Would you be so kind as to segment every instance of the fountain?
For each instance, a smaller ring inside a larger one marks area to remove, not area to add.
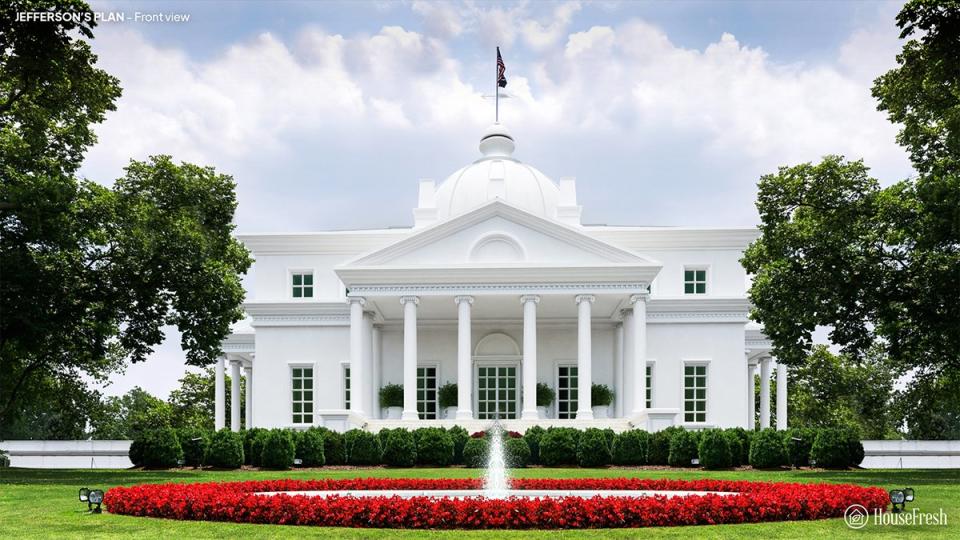
[[[509,493],[509,483],[505,458],[503,439],[505,432],[497,418],[489,431],[491,438],[486,472],[484,478],[483,497],[501,499],[507,497]]]

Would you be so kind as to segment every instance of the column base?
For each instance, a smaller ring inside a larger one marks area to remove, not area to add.
[[[521,414],[521,420],[535,420],[539,419],[539,414],[537,410],[523,410]]]
[[[473,412],[470,410],[464,410],[462,411],[458,409],[455,416],[455,420],[473,420]]]
[[[576,416],[576,420],[594,420],[594,415],[592,410],[578,410]]]
[[[401,416],[401,420],[418,420],[419,416],[417,411],[404,410]]]

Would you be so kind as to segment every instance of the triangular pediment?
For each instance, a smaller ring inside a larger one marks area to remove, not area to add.
[[[404,239],[347,263],[342,267],[422,267],[435,268],[439,266],[461,267],[466,266],[556,266],[655,265],[655,262],[623,249],[586,235],[573,227],[537,216],[499,200],[495,200],[467,213],[417,232]]]

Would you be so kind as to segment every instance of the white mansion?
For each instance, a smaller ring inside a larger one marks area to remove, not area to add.
[[[559,184],[513,157],[515,141],[503,125],[495,124],[480,138],[480,157],[439,184],[421,179],[413,228],[239,236],[255,257],[254,288],[245,306],[252,328],[227,337],[217,369],[216,427],[225,427],[224,364],[231,368],[231,428],[239,430],[242,405],[251,427],[300,427],[322,425],[337,429],[456,424],[475,431],[498,417],[511,429],[555,425],[658,429],[672,425],[695,427],[754,427],[754,373],[761,373],[760,426],[770,424],[770,344],[757,326],[748,323],[747,277],[738,259],[758,232],[751,228],[690,228],[581,225],[574,178],[561,178]],[[786,370],[777,369],[777,425],[786,427]],[[382,385],[402,384],[402,407],[382,408],[378,395]],[[591,406],[591,384],[606,384],[616,395],[610,407]],[[456,408],[440,409],[439,386],[456,383]],[[549,407],[536,407],[537,382],[553,388],[557,397]],[[246,404],[240,404],[240,376],[246,376]]]

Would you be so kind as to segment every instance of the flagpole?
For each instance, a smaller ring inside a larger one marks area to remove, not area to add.
[[[496,64],[495,71],[495,123],[499,123],[499,68],[499,64]],[[499,56],[499,50],[498,53]]]

